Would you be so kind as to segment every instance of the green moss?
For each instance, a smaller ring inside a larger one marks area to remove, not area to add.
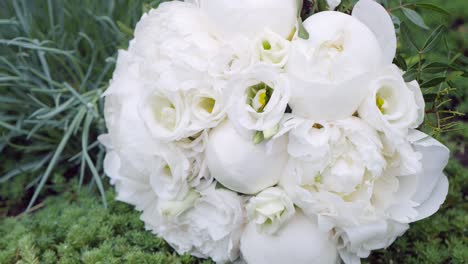
[[[35,213],[1,220],[0,227],[0,263],[72,263],[179,263],[188,264],[203,263],[203,261],[189,256],[179,256],[161,239],[149,232],[145,231],[143,223],[139,219],[140,214],[127,205],[113,200],[113,191],[107,193],[110,208],[104,209],[98,197],[85,192],[79,194],[75,191],[69,191],[59,196],[49,198],[44,201],[45,208]]]

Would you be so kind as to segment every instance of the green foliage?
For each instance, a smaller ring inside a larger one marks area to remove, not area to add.
[[[0,20],[0,152],[11,159],[0,164],[0,183],[3,187],[8,182],[15,182],[15,188],[24,187],[30,199],[26,205],[29,210],[51,184],[54,172],[69,177],[79,177],[78,183],[89,182],[98,189],[104,199],[104,188],[102,166],[104,150],[97,141],[97,136],[105,131],[104,120],[102,114],[103,102],[100,97],[107,86],[114,67],[117,48],[126,46],[131,35],[131,29],[139,19],[143,9],[156,6],[162,1],[126,1],[122,0],[100,1],[47,1],[16,0],[0,2],[0,17],[7,18]],[[6,203],[13,198],[7,190],[1,194],[0,200]],[[26,175],[27,183],[13,180],[20,175]]]

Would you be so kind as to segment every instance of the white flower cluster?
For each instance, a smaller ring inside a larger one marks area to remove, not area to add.
[[[109,133],[99,138],[108,150],[104,163],[105,170],[117,190],[117,199],[136,206],[147,228],[167,241],[180,254],[187,253],[221,263],[238,261],[254,264],[289,263],[301,264],[320,263],[358,263],[373,250],[387,247],[408,229],[408,224],[434,214],[447,196],[448,182],[443,172],[449,156],[447,147],[415,129],[423,122],[425,105],[418,82],[404,82],[401,70],[392,64],[396,49],[395,31],[390,17],[384,8],[372,0],[359,0],[351,15],[333,11],[319,12],[302,23],[309,36],[306,40],[299,37],[298,0],[193,0],[167,2],[145,14],[137,25],[128,51],[119,51],[115,73],[105,97],[105,117]],[[331,9],[340,1],[329,1]]]

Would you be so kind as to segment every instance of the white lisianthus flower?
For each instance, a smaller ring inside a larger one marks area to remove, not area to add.
[[[208,69],[209,60],[216,54],[219,43],[213,35],[215,31],[210,21],[196,5],[177,1],[171,1],[160,4],[157,9],[153,9],[142,16],[135,29],[135,38],[131,41],[129,50],[142,58],[145,66],[143,70],[145,73],[142,77],[150,80],[161,78],[177,79],[179,83],[195,78]]]
[[[255,56],[257,61],[271,65],[278,68],[281,68],[285,66],[287,62],[289,54],[290,42],[286,39],[270,30],[266,29],[257,37],[254,43]]]
[[[230,98],[228,109],[228,115],[231,121],[235,123],[236,127],[241,127],[249,130],[262,131],[270,129],[274,127],[279,123],[283,116],[287,106],[290,94],[290,89],[288,80],[281,74],[271,67],[261,66],[234,80],[227,86],[229,90],[232,86],[233,92]]]
[[[376,213],[372,210],[370,198],[373,183],[376,178],[380,177],[387,163],[382,154],[382,144],[376,132],[360,119],[353,117],[348,119],[334,122],[324,125],[312,123],[304,123],[310,130],[306,130],[300,126],[290,131],[290,141],[294,145],[289,148],[297,157],[292,157],[289,162],[288,168],[281,182],[286,191],[293,201],[297,205],[308,215],[316,215],[327,218],[335,225],[357,223],[375,218]],[[299,145],[294,142],[302,142],[304,149],[314,149],[309,151],[298,152]],[[322,155],[311,155],[312,151],[323,152]]]
[[[415,128],[419,126],[423,120],[424,116],[424,99],[417,83],[412,83],[411,87],[403,80],[402,73],[396,66],[392,65],[381,70],[372,80],[369,84],[370,89],[370,93],[365,99],[358,110],[359,116],[363,119],[370,125],[379,131],[383,132],[390,138],[396,138],[394,141],[403,140],[410,128]]]
[[[206,13],[213,23],[217,28],[218,35],[224,38],[229,39],[241,35],[253,39],[262,31],[267,28],[278,34],[286,39],[296,27],[298,10],[297,0],[240,0],[236,1],[226,0],[197,0],[202,11]]]
[[[271,235],[277,232],[295,213],[294,205],[285,192],[281,188],[273,187],[264,190],[250,199],[246,207],[249,220],[256,223],[258,232],[265,233]]]
[[[191,112],[190,129],[195,132],[199,132],[199,131],[217,126],[225,117],[225,110],[226,106],[221,88],[221,87],[215,84],[215,79],[210,81],[202,82],[196,85],[188,91],[186,96],[188,101],[188,106]]]
[[[210,132],[206,153],[206,159],[209,170],[212,176],[219,182],[230,189],[245,194],[255,194],[266,188],[273,186],[278,183],[288,159],[286,148],[287,142],[287,137],[279,137],[270,149],[266,143],[254,144],[252,137],[245,137],[237,132],[233,125],[230,121],[225,121]]]
[[[241,252],[243,257],[247,263],[260,264],[282,264],[286,263],[303,264],[336,264],[339,260],[336,246],[333,242],[329,233],[323,232],[319,229],[316,219],[305,217],[299,210],[278,232],[273,235],[258,232],[255,222],[250,222],[245,229],[241,241]]]
[[[203,130],[202,132],[192,135],[188,137],[175,142],[174,144],[184,152],[185,156],[189,157],[189,158],[201,155],[205,150],[208,139],[208,132],[207,130]]]
[[[356,16],[351,16],[338,12],[328,11],[315,14],[304,21],[304,27],[309,33],[309,40],[297,38],[293,41],[289,58],[286,68],[290,79],[292,87],[290,105],[295,115],[314,120],[337,120],[347,118],[354,113],[368,92],[365,85],[371,73],[383,65],[390,64],[395,54],[396,46],[392,46],[388,49],[384,49],[386,42],[396,43],[395,31],[389,15],[379,4],[366,1],[360,2],[356,7],[375,9],[376,14],[363,15],[361,11],[356,11]],[[380,27],[384,28],[383,33],[379,31]],[[376,20],[376,25],[371,23]]]
[[[155,139],[166,141],[179,140],[187,136],[189,133],[188,125],[190,120],[190,114],[181,93],[176,91],[169,91],[159,88],[157,88],[152,91],[143,95],[139,107],[139,111],[141,118],[148,129]]]
[[[155,161],[151,176],[150,177],[150,183],[157,196],[165,200],[179,200],[185,197],[189,189],[188,179],[190,175],[190,162],[179,149],[169,146],[163,148],[162,146],[158,151],[157,158]]]

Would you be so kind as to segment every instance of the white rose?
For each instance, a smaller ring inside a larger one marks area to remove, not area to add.
[[[334,225],[357,223],[371,219],[375,219],[377,213],[372,208],[370,198],[373,183],[376,178],[380,177],[387,163],[382,154],[382,144],[376,132],[358,118],[353,118],[329,123],[325,125],[315,126],[310,123],[305,123],[311,126],[307,133],[303,133],[303,128],[298,127],[298,133],[293,129],[290,134],[290,142],[303,142],[303,148],[311,151],[298,152],[299,144],[294,152],[297,157],[290,159],[287,171],[282,179],[281,184],[292,199],[307,215],[318,215],[321,220],[326,219]],[[309,155],[313,151],[325,153],[321,155]],[[313,138],[318,138],[315,143]],[[319,220],[319,224],[325,223]],[[323,132],[317,131],[323,129]]]
[[[283,116],[288,103],[290,93],[290,89],[288,80],[274,69],[269,67],[259,67],[233,81],[228,85],[227,89],[234,89],[230,98],[228,110],[228,115],[230,119],[238,127],[242,127],[249,130],[263,131],[273,128],[279,123]]]
[[[166,141],[180,140],[181,139],[188,136],[190,132],[188,127],[190,119],[190,113],[182,96],[181,92],[175,91],[169,91],[163,88],[158,87],[150,91],[143,94],[139,106],[139,113],[144,122],[144,123],[155,139]]]
[[[241,241],[241,252],[243,257],[247,263],[260,264],[282,264],[286,263],[303,264],[336,264],[339,260],[336,247],[329,234],[319,230],[316,220],[308,218],[298,211],[276,234],[272,235],[259,233],[254,222],[250,222],[245,229]]]
[[[211,174],[215,179],[228,188],[235,191],[246,194],[255,194],[266,188],[270,187],[278,183],[288,158],[286,150],[287,138],[283,137],[277,139],[273,147],[269,148],[266,143],[254,144],[251,137],[244,137],[237,132],[230,121],[225,121],[210,132],[206,153],[206,158],[208,167]]]
[[[379,131],[383,132],[390,138],[396,138],[395,141],[402,140],[408,132],[408,129],[418,127],[424,118],[424,102],[421,91],[416,84],[412,83],[410,88],[408,84],[403,80],[402,73],[396,66],[391,65],[379,71],[369,84],[370,92],[361,105],[358,110],[359,116],[363,119],[370,125]]]
[[[287,67],[288,76],[291,80],[292,87],[290,105],[295,115],[314,120],[336,120],[346,118],[354,114],[367,92],[366,84],[369,74],[383,65],[391,63],[387,58],[392,51],[383,49],[380,40],[393,37],[396,43],[395,33],[386,27],[385,33],[382,38],[378,30],[381,25],[387,26],[387,22],[369,26],[366,19],[359,11],[355,17],[338,12],[327,11],[314,14],[303,23],[310,36],[308,40],[298,38],[293,41]],[[379,6],[377,16],[383,16],[382,20],[391,23],[390,17],[382,7],[375,3],[370,3],[371,7]],[[395,55],[396,44],[393,49],[393,56]],[[358,6],[368,7],[362,3]]]
[[[267,27],[269,29],[285,38],[287,38],[294,29],[296,25],[297,21],[298,8],[296,0],[240,0],[236,1],[226,0],[197,0],[201,10],[207,14],[216,26],[218,30],[218,34],[225,38],[230,39],[238,35],[246,36],[252,39]]]
[[[293,203],[284,191],[280,188],[276,187],[272,187],[264,190],[250,199],[246,207],[247,213],[250,221],[253,221],[257,226],[258,232],[271,235],[275,233],[294,215],[295,211]]]
[[[285,66],[287,62],[289,54],[290,42],[284,38],[270,30],[266,29],[257,37],[254,43],[256,58],[259,62],[268,64],[278,68],[281,68]]]

